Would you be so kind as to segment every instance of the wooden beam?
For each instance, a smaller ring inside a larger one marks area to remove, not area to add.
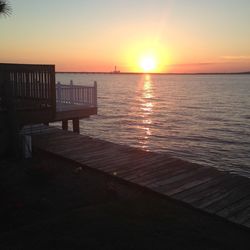
[[[75,118],[71,121],[73,121],[73,132],[78,133],[79,135],[80,131],[79,122],[79,118]]]
[[[62,129],[68,131],[68,120],[62,120]]]

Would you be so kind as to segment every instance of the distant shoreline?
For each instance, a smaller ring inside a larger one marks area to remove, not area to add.
[[[218,73],[215,72],[211,73],[155,73],[137,72],[121,72],[117,73],[111,72],[77,72],[79,71],[73,72],[62,71],[58,71],[55,73],[62,74],[102,74],[119,75],[139,75],[143,74],[158,75],[241,75],[250,74],[250,70],[249,72],[234,72],[222,73],[224,72]]]

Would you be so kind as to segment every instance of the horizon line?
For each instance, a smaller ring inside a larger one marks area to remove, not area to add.
[[[56,71],[56,73],[65,74],[111,74],[115,75],[128,74],[142,74],[161,75],[221,75],[219,74],[223,75],[242,74],[250,74],[250,71],[231,72],[196,72],[190,73],[186,72],[182,73],[172,72],[174,73],[164,72],[115,72],[97,71]]]

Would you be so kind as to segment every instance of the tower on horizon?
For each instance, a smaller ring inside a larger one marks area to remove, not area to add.
[[[114,71],[111,73],[121,73],[119,72],[121,71],[117,70],[117,66],[115,65]]]

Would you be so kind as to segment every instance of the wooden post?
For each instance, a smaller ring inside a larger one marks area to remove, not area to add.
[[[62,129],[68,131],[68,120],[62,120]]]
[[[61,83],[59,82],[57,82],[57,86],[56,91],[57,95],[56,100],[59,112],[60,110],[61,112]]]
[[[75,118],[71,121],[73,121],[73,132],[78,133],[80,133],[79,120],[79,118]]]
[[[73,104],[74,104],[73,91],[73,80],[71,80],[70,83],[70,103]]]
[[[98,82],[94,81],[94,104],[96,108],[97,106],[97,83]]]

